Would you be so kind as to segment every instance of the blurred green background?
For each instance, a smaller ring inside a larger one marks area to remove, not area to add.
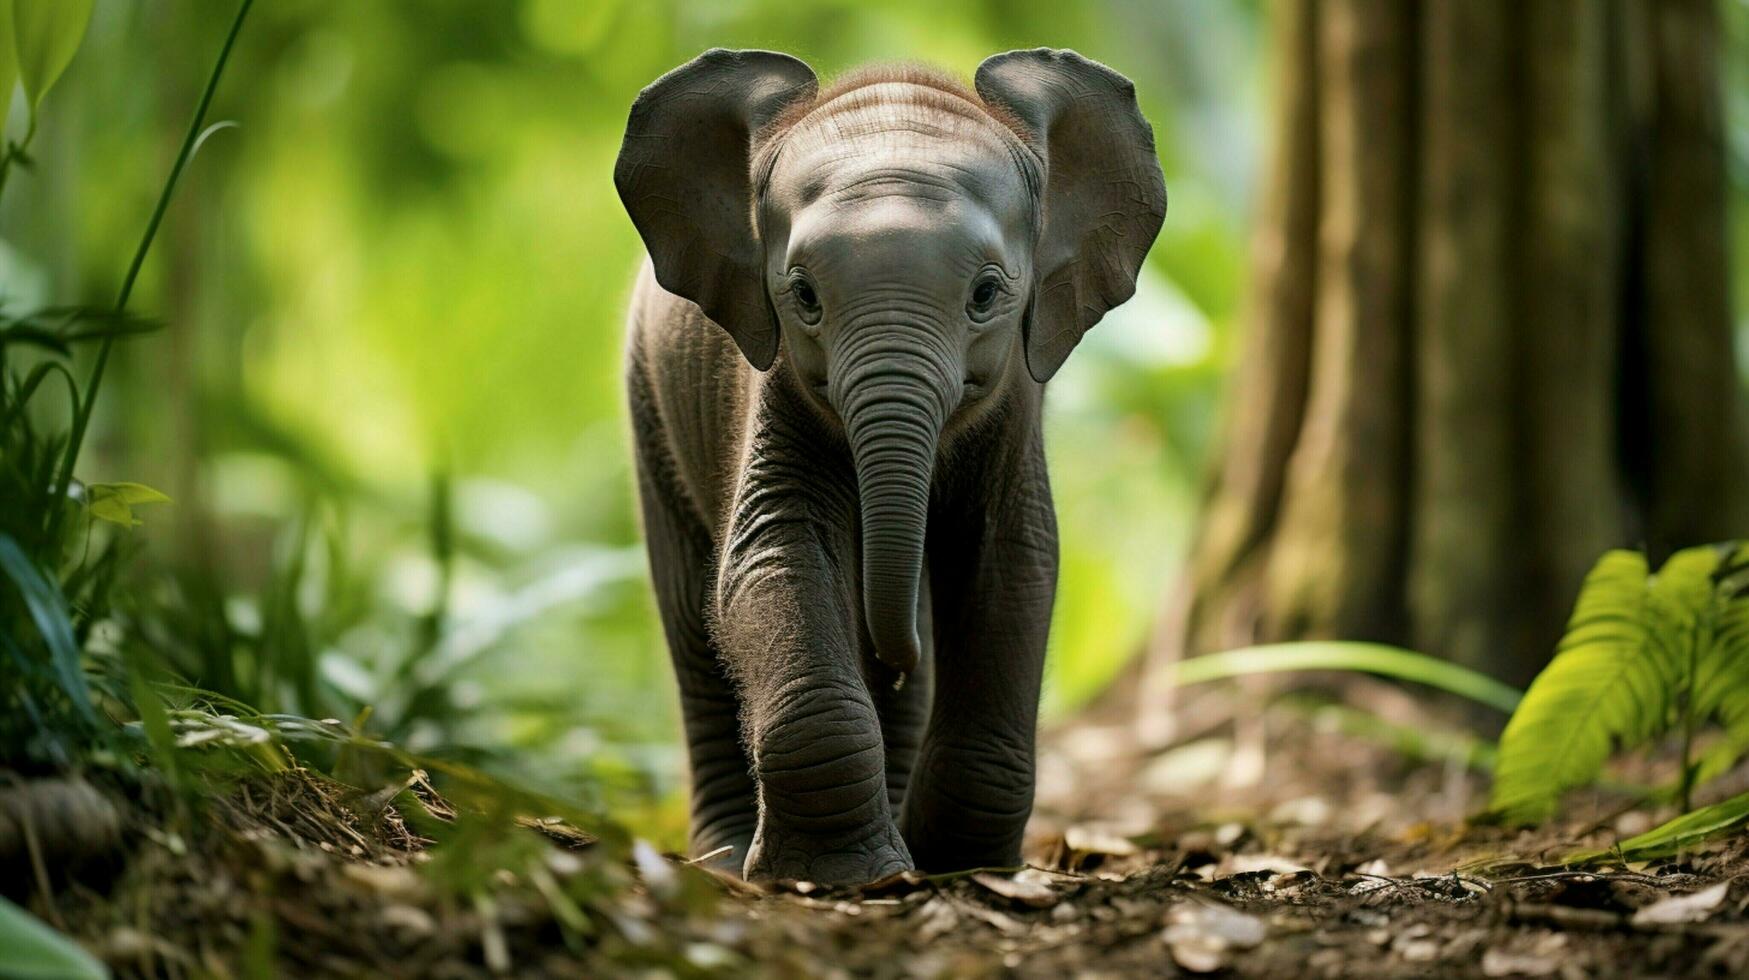
[[[1063,535],[1063,571],[1047,683],[1047,712],[1057,718],[1095,694],[1147,640],[1187,542],[1242,305],[1249,205],[1260,166],[1268,85],[1267,4],[1221,0],[985,0],[979,3],[563,0],[375,2],[276,0],[256,6],[209,117],[237,123],[212,134],[192,164],[132,305],[167,327],[119,348],[81,478],[140,481],[168,491],[176,504],[140,512],[151,567],[176,566],[184,601],[216,603],[239,634],[271,635],[293,620],[316,685],[267,676],[265,700],[318,714],[372,705],[379,725],[415,748],[485,756],[551,789],[653,801],[677,828],[685,815],[662,803],[684,775],[666,659],[643,577],[620,385],[622,310],[641,249],[609,178],[627,108],[641,86],[709,46],[778,48],[803,57],[825,78],[871,59],[923,59],[967,76],[987,54],[1022,46],[1071,46],[1130,75],[1155,129],[1172,203],[1136,298],[1095,330],[1051,387],[1048,439]],[[108,300],[119,281],[233,11],[214,0],[100,0],[85,45],[43,108],[33,171],[17,174],[0,212],[0,290],[9,307]],[[1727,0],[1733,225],[1739,270],[1749,241],[1749,1]],[[1739,332],[1749,331],[1749,275],[1737,275]]]

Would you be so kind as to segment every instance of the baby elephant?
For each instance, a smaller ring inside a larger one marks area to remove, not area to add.
[[[1057,534],[1041,438],[1042,388],[1088,329],[1134,292],[1136,275],[1162,223],[1167,201],[1151,132],[1126,78],[1071,51],[1040,49],[997,54],[978,67],[974,88],[913,67],[863,70],[822,91],[808,65],[778,52],[711,50],[653,82],[634,103],[613,176],[650,257],[631,302],[627,375],[643,518],[656,594],[677,679],[692,767],[692,849],[749,878],[858,884],[918,866],[932,871],[1016,864],[1034,796],[1036,712],[1057,573]]]

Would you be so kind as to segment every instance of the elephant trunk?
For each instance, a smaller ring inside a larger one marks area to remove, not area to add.
[[[939,387],[924,378],[888,370],[868,373],[863,381],[848,387],[841,409],[857,474],[861,513],[862,553],[862,591],[867,628],[879,660],[902,675],[914,669],[921,654],[917,615],[933,464],[944,414]]]

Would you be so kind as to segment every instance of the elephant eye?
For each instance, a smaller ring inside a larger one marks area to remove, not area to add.
[[[817,293],[813,285],[806,275],[798,273],[791,278],[790,289],[797,306],[799,315],[808,324],[815,324],[820,320],[822,312]]]
[[[994,276],[986,275],[978,280],[973,288],[968,305],[968,312],[975,318],[981,318],[990,312],[1000,292],[1000,285]]]

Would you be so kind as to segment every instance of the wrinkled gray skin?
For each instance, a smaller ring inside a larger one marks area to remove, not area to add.
[[[811,69],[785,54],[712,50],[656,81],[635,102],[614,178],[650,255],[631,304],[628,377],[643,515],[655,588],[678,680],[693,777],[692,849],[752,878],[858,884],[916,866],[933,871],[1016,863],[1033,796],[1036,710],[1057,571],[1057,536],[1039,428],[1043,385],[1088,327],[1134,292],[1134,277],[1162,221],[1166,199],[1149,129],[1124,78],[1071,52],[1037,49],[994,56],[978,70],[975,95],[913,73],[892,72],[821,99]]]

